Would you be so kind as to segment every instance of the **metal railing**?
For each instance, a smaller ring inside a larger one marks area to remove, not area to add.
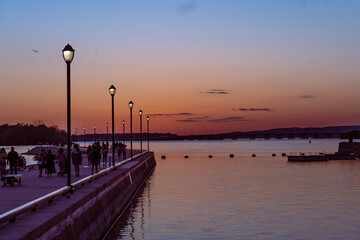
[[[71,186],[66,186],[59,189],[50,193],[18,207],[0,215],[0,224],[8,222],[15,222],[17,216],[21,215],[30,210],[35,212],[38,207],[47,203],[51,203],[57,196],[73,193],[76,189],[76,187],[84,184],[100,177],[112,171],[133,160],[133,159],[142,156],[149,151],[144,151],[132,157],[118,163],[108,168],[104,169],[99,172],[72,183]]]

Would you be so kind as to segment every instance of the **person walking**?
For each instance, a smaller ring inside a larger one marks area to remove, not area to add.
[[[57,175],[62,176],[64,176],[65,171],[66,155],[64,153],[64,149],[62,148],[60,148],[57,155],[59,170],[59,174]]]
[[[89,167],[92,163],[91,162],[91,157],[92,147],[90,144],[87,149],[87,155],[88,161],[88,165]]]
[[[55,157],[55,155],[51,153],[53,152],[50,150],[48,150],[48,152],[46,156],[46,163],[47,177],[52,177],[52,173],[55,173],[56,172],[55,165],[55,161],[54,163]]]
[[[6,164],[7,154],[5,150],[5,148],[1,148],[0,151],[0,176],[6,175]]]
[[[82,157],[81,152],[79,148],[79,146],[80,145],[76,144],[74,146],[74,151],[72,153],[72,162],[75,168],[75,172],[76,176],[80,176],[80,166],[82,163]]]
[[[38,157],[38,165],[39,173],[39,177],[42,177],[42,173],[45,166],[45,158],[46,154],[45,149],[41,149],[41,151]]]
[[[123,160],[127,159],[126,158],[126,149],[127,145],[125,144],[123,144],[121,148],[121,152],[123,156]]]
[[[7,156],[7,160],[10,165],[10,173],[13,174],[17,174],[17,162],[19,157],[18,153],[14,150],[14,147],[11,147],[11,151],[9,152]]]
[[[107,165],[108,148],[107,148],[106,144],[103,144],[102,147],[103,161],[103,166],[106,167]]]
[[[90,153],[92,165],[92,174],[94,174],[94,166],[97,174],[98,171],[98,167],[101,156],[100,150],[98,145],[96,144],[95,144],[92,149],[91,153]]]

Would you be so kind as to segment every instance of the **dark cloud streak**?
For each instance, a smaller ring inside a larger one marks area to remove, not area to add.
[[[271,109],[267,108],[238,108],[236,109],[231,109],[234,111],[247,111],[251,112],[260,111],[271,111]]]
[[[248,120],[243,117],[230,116],[232,117],[227,117],[218,119],[214,119],[208,120],[208,122],[217,123],[217,122],[221,123],[232,122],[250,121],[251,120]]]
[[[302,99],[313,99],[316,97],[312,95],[303,95],[299,97]]]
[[[149,114],[149,116],[154,117],[167,117],[182,116],[191,116],[194,114],[190,113],[168,113],[166,114]]]
[[[203,120],[210,118],[207,116],[203,116],[205,117],[196,117],[188,118],[177,120],[175,121],[180,122],[203,122]]]
[[[225,90],[219,89],[214,89],[204,92],[199,92],[202,94],[218,94],[220,95],[225,94],[229,94],[229,92]]]

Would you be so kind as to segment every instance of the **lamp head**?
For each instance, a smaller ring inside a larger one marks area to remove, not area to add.
[[[131,100],[129,103],[129,108],[132,109],[133,107],[133,102]]]
[[[150,117],[148,115],[146,119],[148,120],[146,121],[149,121]]]
[[[143,115],[143,111],[141,109],[139,112],[140,117],[141,116]]]
[[[116,87],[115,89],[114,85],[111,85],[109,89],[109,92],[111,96],[114,96],[116,92]]]
[[[63,57],[66,63],[69,64],[71,63],[74,57],[74,52],[76,51],[72,48],[70,44],[67,44],[62,51],[63,55]]]

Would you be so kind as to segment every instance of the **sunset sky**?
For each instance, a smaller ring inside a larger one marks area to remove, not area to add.
[[[122,131],[121,121],[125,119],[127,132],[129,127],[129,100],[134,102],[133,120],[134,132],[139,131],[139,109],[143,110],[145,116],[150,115],[151,132],[186,134],[198,134],[256,130],[286,127],[316,127],[340,125],[360,125],[360,0],[249,0],[149,1],[20,1],[0,0],[0,110],[0,124],[31,123],[42,121],[47,125],[56,125],[66,130],[66,67],[61,51],[68,42],[76,51],[71,67],[72,113],[72,130],[86,128],[90,133],[96,123],[98,133],[106,132],[106,122],[111,123],[111,99],[108,89],[112,83],[117,89],[115,100],[115,110],[116,132]]]

